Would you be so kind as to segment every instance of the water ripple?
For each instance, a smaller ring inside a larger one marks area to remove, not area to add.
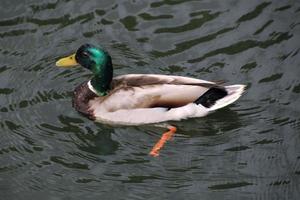
[[[167,56],[177,54],[189,49],[194,46],[198,45],[202,43],[210,41],[214,39],[218,36],[233,30],[236,29],[233,27],[229,27],[231,28],[225,28],[214,33],[198,38],[190,40],[186,40],[183,42],[174,45],[177,47],[174,49],[163,52],[161,51],[153,51],[151,52],[154,56],[159,57]]]
[[[243,187],[251,185],[253,185],[252,183],[246,182],[237,182],[235,183],[230,183],[220,184],[209,186],[209,189],[216,190],[232,189],[233,188]]]
[[[126,16],[125,18],[121,19],[120,18],[120,22],[124,25],[127,30],[131,31],[135,31],[139,30],[135,28],[137,25],[138,24],[137,19],[135,16]]]
[[[202,12],[192,13],[191,12],[191,16],[197,16],[201,15],[201,17],[199,18],[194,18],[192,19],[187,23],[186,24],[174,27],[160,28],[154,31],[154,33],[179,33],[188,31],[193,30],[199,28],[206,23],[216,18],[220,15],[220,12],[214,13],[211,14],[210,11],[200,11]]]
[[[139,15],[142,19],[151,21],[152,20],[158,20],[169,19],[175,17],[172,15],[166,15],[168,14],[162,15],[158,15],[154,16],[149,14],[150,13],[140,13]]]
[[[264,78],[258,81],[260,82],[258,83],[271,82],[281,78],[283,75],[282,73],[276,73],[278,74],[274,74],[268,77]]]
[[[54,156],[50,157],[50,159],[51,161],[56,163],[59,164],[63,165],[65,167],[75,169],[87,170],[89,169],[88,165],[84,163],[70,162],[69,162],[65,159],[61,157],[55,156]]]
[[[270,46],[281,43],[281,42],[289,39],[294,35],[292,35],[287,32],[283,33],[273,33],[271,38],[267,40],[264,41],[250,40],[241,41],[226,47],[220,48],[212,51],[205,54],[201,57],[189,60],[188,62],[191,63],[199,62],[209,57],[211,57],[220,54],[233,55],[247,50],[252,48],[259,47],[264,49],[269,47]]]
[[[264,2],[260,4],[259,4],[254,10],[240,17],[237,21],[239,23],[246,21],[251,20],[259,16],[264,9],[268,7],[271,3],[272,2]]]
[[[30,9],[31,8],[33,12],[39,12],[50,9],[55,9],[59,3],[59,1],[57,0],[58,1],[51,3],[53,2],[41,4],[30,5]],[[63,0],[64,2],[68,2],[70,0]]]
[[[11,37],[22,36],[29,33],[34,33],[38,30],[36,29],[18,29],[20,30],[15,30],[4,32],[0,32],[0,38]]]
[[[165,5],[172,5],[172,6],[180,4],[189,2],[194,1],[196,0],[162,0],[164,1],[159,1],[151,3],[151,5],[150,6],[154,8],[159,7]]]
[[[257,29],[257,31],[255,31],[254,35],[260,34],[262,32],[270,25],[274,22],[274,20],[270,20],[268,21],[264,24],[263,24],[261,28]]]

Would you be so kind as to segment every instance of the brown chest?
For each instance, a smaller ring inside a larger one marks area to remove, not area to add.
[[[89,101],[94,98],[98,96],[92,92],[88,87],[87,81],[84,82],[75,88],[73,96],[73,106],[78,112],[87,117],[90,119],[94,120],[95,118],[95,116],[93,114],[93,110],[90,109],[89,105]]]

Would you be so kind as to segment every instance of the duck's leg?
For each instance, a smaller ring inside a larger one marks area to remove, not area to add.
[[[171,125],[166,125],[168,126],[162,126],[167,128],[170,129],[166,132],[164,132],[160,139],[154,146],[150,152],[149,154],[154,157],[155,157],[159,156],[159,152],[162,147],[163,147],[166,142],[166,141],[170,140],[175,133],[177,129],[176,127]]]

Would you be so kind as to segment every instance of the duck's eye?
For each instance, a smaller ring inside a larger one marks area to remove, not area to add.
[[[89,55],[87,52],[82,52],[82,57],[86,58],[90,56]]]

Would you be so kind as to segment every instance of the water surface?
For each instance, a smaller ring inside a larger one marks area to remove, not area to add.
[[[300,194],[300,109],[299,104],[300,76],[300,5],[298,1],[281,1],[203,0],[199,1],[187,0],[116,1],[24,0],[2,0],[0,4],[0,134],[0,187],[1,199],[196,199],[297,199]],[[72,53],[82,44],[88,42],[102,45],[112,54],[115,74],[140,73],[156,73],[187,76],[209,80],[226,80],[228,84],[241,83],[247,85],[247,91],[239,101],[204,118],[192,119],[174,123],[179,127],[178,135],[162,150],[159,158],[148,157],[149,151],[164,130],[150,126],[128,127],[114,127],[92,122],[78,114],[71,106],[72,91],[79,84],[90,77],[91,73],[81,68],[67,69],[56,68],[54,64],[57,59]]]

